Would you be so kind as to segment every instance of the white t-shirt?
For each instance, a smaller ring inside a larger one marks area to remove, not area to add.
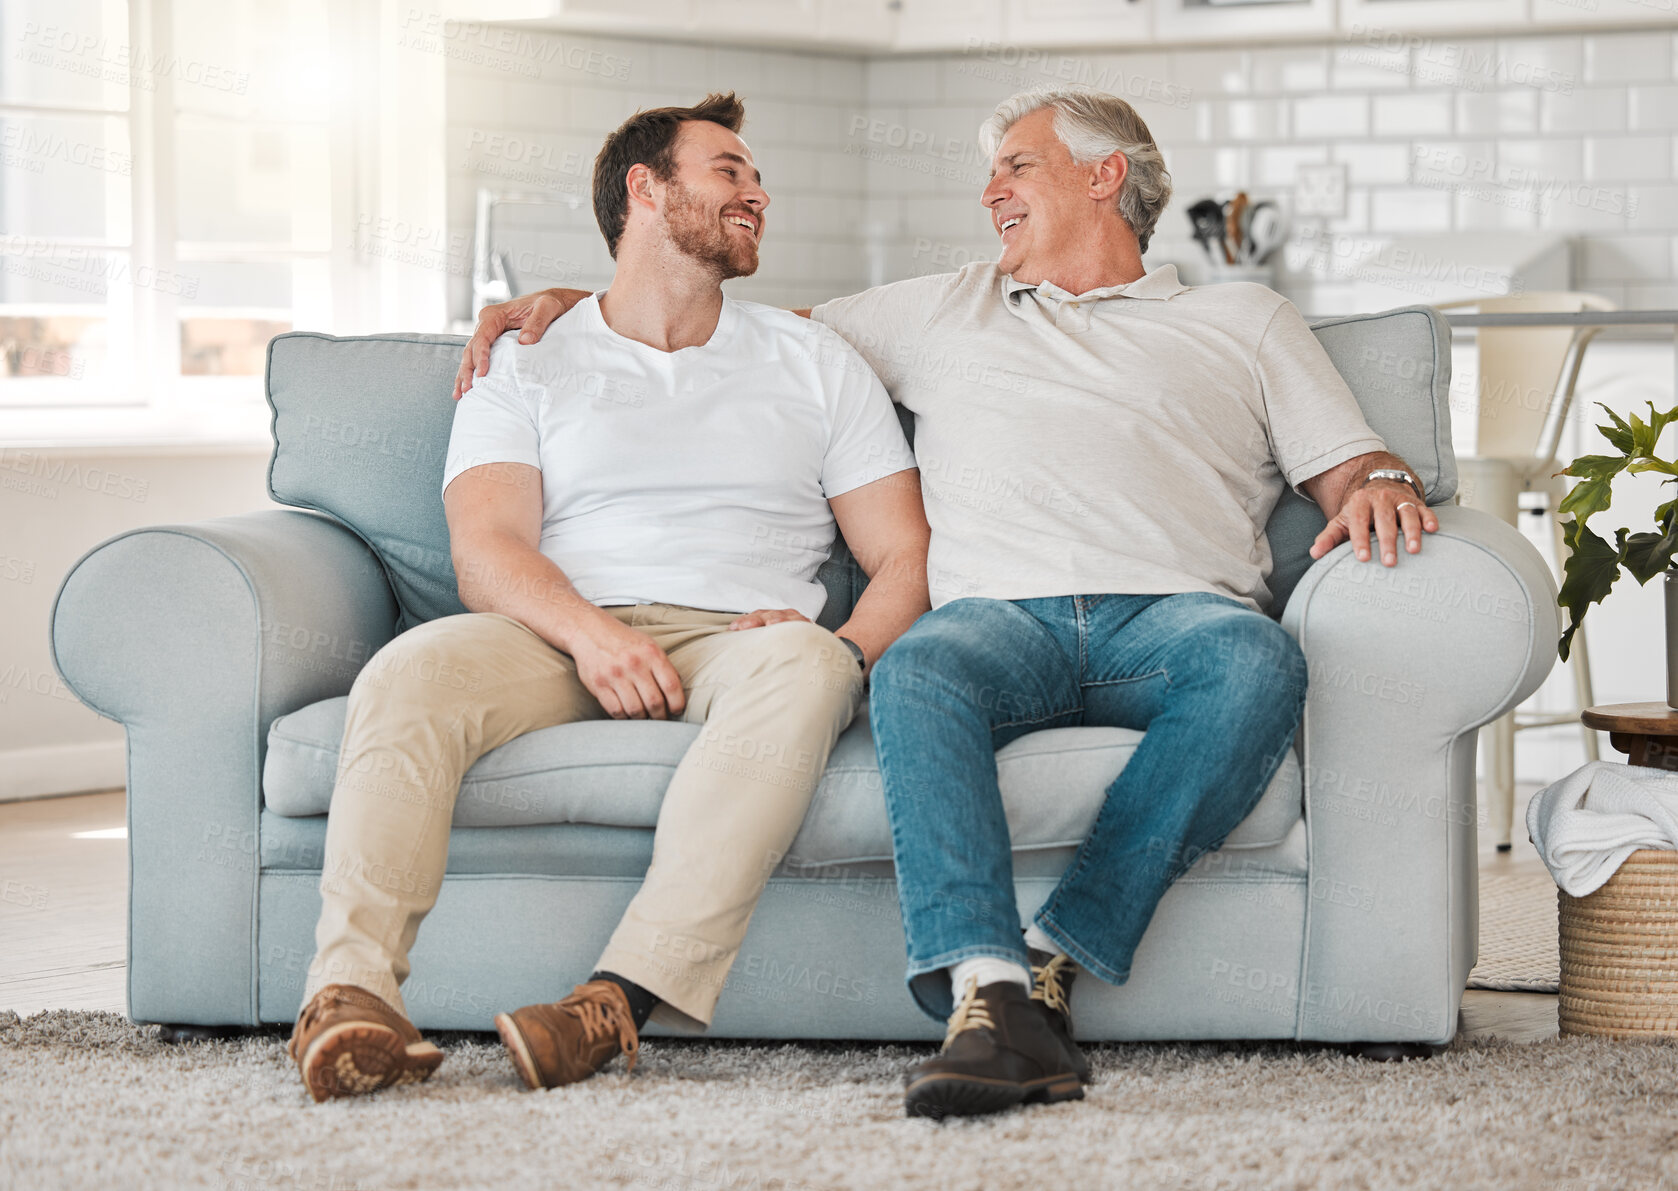
[[[929,584],[933,607],[964,596],[1010,599],[1078,594],[1216,592],[1263,609],[1272,562],[1264,527],[1282,492],[1360,454],[1384,450],[1346,384],[1292,303],[1253,283],[1185,287],[1170,264],[1128,284],[1071,296],[1054,286],[1017,283],[990,262],[976,262],[955,273],[910,279],[826,303],[811,313],[861,351],[896,400],[916,414],[916,448],[930,527]]]
[[[665,353],[617,334],[604,322],[596,294],[572,307],[536,344],[521,345],[512,331],[493,344],[489,368],[457,405],[442,486],[470,468],[494,462],[524,463],[541,469],[544,507],[539,550],[559,566],[583,596],[599,606],[666,602],[722,612],[791,607],[814,620],[825,603],[825,590],[815,577],[836,536],[828,499],[915,465],[887,392],[862,358],[830,329],[779,309],[725,298],[716,330],[706,344]]]

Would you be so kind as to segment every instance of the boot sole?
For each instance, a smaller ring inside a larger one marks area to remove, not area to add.
[[[350,1022],[333,1026],[311,1042],[301,1065],[304,1083],[316,1103],[426,1080],[441,1065],[444,1055],[434,1044],[423,1040],[407,1045],[393,1029],[373,1022]]]
[[[543,1086],[539,1078],[534,1060],[522,1033],[513,1017],[506,1013],[498,1013],[494,1019],[494,1024],[515,1068],[524,1082],[530,1090],[540,1090]]]
[[[1025,1082],[988,1079],[982,1077],[936,1074],[911,1082],[905,1093],[906,1116],[940,1119],[950,1116],[972,1116],[996,1113],[1023,1103],[1054,1103],[1085,1098],[1083,1086],[1075,1073],[1068,1072]]]

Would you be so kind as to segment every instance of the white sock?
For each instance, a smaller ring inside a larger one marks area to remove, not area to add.
[[[953,995],[958,1004],[963,997],[970,982],[976,982],[976,987],[982,988],[994,983],[1012,981],[1017,983],[1029,994],[1032,987],[1032,979],[1029,969],[1015,961],[988,956],[968,959],[960,962],[950,968]]]
[[[1064,953],[1063,948],[1054,940],[1047,935],[1034,921],[1027,928],[1025,934],[1025,940],[1028,947],[1036,951],[1047,952],[1052,956]]]

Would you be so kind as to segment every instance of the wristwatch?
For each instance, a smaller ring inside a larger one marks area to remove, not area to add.
[[[855,658],[860,668],[866,672],[867,666],[866,657],[861,647],[853,641],[844,637],[839,637],[838,640],[845,645]]]
[[[1418,480],[1407,471],[1400,469],[1381,468],[1373,470],[1365,477],[1364,484],[1377,480],[1388,480],[1407,484],[1414,490],[1419,498],[1425,503],[1425,495]]]

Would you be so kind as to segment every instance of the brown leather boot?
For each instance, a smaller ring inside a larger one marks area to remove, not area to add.
[[[433,1044],[424,1040],[411,1022],[376,995],[355,985],[333,984],[321,989],[302,1010],[288,1045],[288,1054],[293,1058],[314,1101],[365,1093],[389,1086],[425,1081],[441,1064],[444,1054]]]
[[[1053,1102],[1084,1098],[1083,1086],[1050,1023],[1048,1009],[1011,980],[978,987],[971,984],[951,1018],[942,1053],[912,1069],[906,1079],[905,1107],[907,1116],[941,1118],[952,1115],[979,1115],[996,1112],[1026,1102]]]
[[[1042,1003],[1048,1011],[1049,1021],[1082,1083],[1090,1083],[1090,1070],[1088,1061],[1074,1041],[1069,1001],[1070,991],[1078,970],[1069,956],[1029,949],[1030,962],[1033,981],[1031,1000]]]
[[[550,1088],[573,1083],[592,1075],[620,1052],[626,1055],[632,1073],[638,1053],[638,1034],[627,998],[620,986],[608,980],[595,980],[576,986],[572,994],[558,1003],[532,1005],[496,1016],[495,1024],[513,1062],[529,1089]]]

